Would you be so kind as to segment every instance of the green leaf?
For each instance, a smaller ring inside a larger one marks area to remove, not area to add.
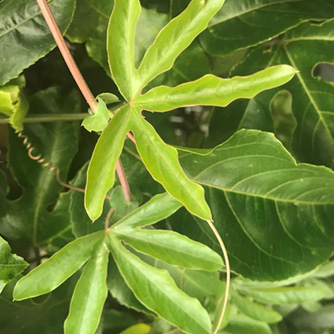
[[[221,56],[233,53],[237,50],[260,44],[280,35],[290,29],[305,21],[312,19],[317,20],[332,18],[332,13],[334,8],[331,0],[327,0],[315,3],[314,1],[310,0],[293,1],[287,0],[276,1],[268,0],[242,1],[226,0],[225,5],[210,22],[208,28],[201,36],[201,42],[207,52],[214,56]]]
[[[187,48],[195,38],[198,35],[206,28],[210,20],[216,13],[223,4],[225,0],[211,0],[207,1],[199,0],[192,0],[187,8],[177,17],[172,20],[162,29],[153,43],[146,52],[142,61],[138,69],[138,81],[133,87],[133,96],[137,95],[143,87],[157,76],[171,68],[175,60],[183,50]]]
[[[115,224],[113,228],[120,224],[123,227],[131,227],[132,229],[147,225],[150,225],[160,221],[168,217],[180,208],[182,205],[167,193],[164,193],[153,196],[149,201],[132,212]]]
[[[233,292],[232,297],[233,301],[240,311],[252,319],[268,323],[274,323],[278,322],[282,320],[282,315],[277,312],[266,307],[241,296],[237,292]]]
[[[195,81],[182,84],[176,87],[171,87],[161,86],[153,89],[144,95],[140,95],[134,99],[134,103],[142,109],[162,112],[186,106],[205,105],[226,106],[234,100],[241,98],[250,98],[264,90],[279,86],[290,80],[295,75],[295,71],[292,67],[285,65],[272,67],[247,77],[237,77],[230,79],[222,79],[212,75],[207,75]]]
[[[8,243],[4,239],[0,237],[0,294],[7,283],[8,283],[24,270],[28,265],[22,258],[16,255],[11,253],[11,249]]]
[[[106,281],[107,275],[109,251],[106,245],[103,243],[99,248],[95,250],[92,257],[86,265],[82,274],[76,286],[71,302],[69,314],[64,325],[65,333],[74,334],[86,334],[95,333],[99,323],[108,291]]]
[[[153,315],[153,313],[144,306],[136,297],[133,292],[128,286],[121,275],[117,267],[116,263],[112,257],[110,257],[110,262],[108,270],[108,275],[107,282],[108,288],[112,296],[122,305],[129,309],[149,315]]]
[[[233,315],[235,316],[231,316],[230,321],[228,325],[221,333],[232,334],[272,334],[272,332],[268,324],[258,321],[254,320],[243,315]]]
[[[4,86],[0,88],[0,112],[10,117],[10,124],[14,129],[19,131],[23,130],[23,121],[29,107],[29,103],[22,92],[22,90],[25,86],[25,80],[24,76],[21,76],[16,79],[12,80]]]
[[[238,132],[226,142],[205,155],[187,152],[179,161],[189,177],[198,183],[211,187],[207,190],[215,224],[223,239],[229,252],[232,269],[248,278],[264,281],[280,280],[310,271],[328,259],[333,253],[332,247],[334,232],[330,217],[333,215],[334,201],[332,189],[334,180],[334,172],[324,167],[319,167],[303,164],[297,165],[291,156],[271,134],[253,130],[244,130]],[[199,222],[195,220],[198,225],[196,233],[195,227],[183,231],[193,239],[216,245],[215,250],[219,249],[212,233]],[[182,222],[176,216],[178,226]],[[194,218],[189,220],[194,224]]]
[[[196,299],[190,297],[176,287],[175,283],[166,271],[154,268],[144,262],[124,248],[117,239],[110,237],[110,248],[119,269],[126,282],[133,291],[138,299],[146,306],[168,321],[175,325],[185,332],[193,334],[207,334],[211,333],[211,325],[209,317],[206,311]]]
[[[114,0],[114,8],[109,22],[107,42],[108,57],[111,73],[114,80],[124,98],[129,102],[133,96],[133,83],[135,70],[134,63],[134,53],[135,33],[136,25],[138,21],[141,9],[139,0]]]
[[[102,131],[107,125],[110,117],[109,116],[108,110],[106,105],[102,98],[98,97],[98,107],[96,112],[97,113],[90,116],[89,116],[83,120],[82,124],[89,132],[93,131],[98,132]],[[115,103],[116,101],[117,103],[118,99],[115,95]]]
[[[249,296],[253,297],[257,301],[268,304],[302,304],[308,302],[320,300],[326,296],[327,291],[324,287],[308,286],[303,287],[301,286],[295,286],[291,287],[264,288],[259,288],[240,290]]]
[[[292,144],[292,151],[298,160],[315,164],[324,165],[332,168],[334,156],[334,130],[332,125],[333,121],[333,106],[334,100],[333,85],[316,76],[314,71],[318,63],[334,63],[334,58],[332,53],[334,30],[334,21],[333,19],[317,25],[305,23],[288,32],[275,44],[269,49],[263,46],[254,49],[240,66],[235,68],[232,75],[247,75],[265,66],[283,63],[292,65],[298,71],[293,79],[287,84],[282,87],[292,95],[292,111],[297,123],[293,133]],[[264,95],[256,98],[258,104],[265,106],[267,113],[273,96],[278,91],[274,90],[271,94]],[[246,111],[241,117],[248,117]],[[310,50],[306,55],[303,50]],[[322,50],[322,52],[315,51]]]
[[[49,30],[44,18],[41,13],[36,1],[32,0],[19,0],[15,1],[9,0],[3,0],[0,6],[0,44],[4,46],[1,53],[0,66],[0,85],[3,85],[12,79],[17,77],[23,70],[33,64],[39,59],[44,56],[53,49],[56,45]],[[75,7],[75,0],[53,0],[49,4],[59,27],[63,34],[71,22]]]
[[[107,192],[113,186],[115,179],[115,170],[117,161],[121,153],[126,134],[129,129],[128,121],[130,113],[129,106],[126,105],[118,111],[118,112],[111,120],[99,139],[93,153],[89,166],[87,174],[87,180],[85,196],[85,207],[90,218],[94,221],[102,214],[104,200]]]
[[[150,255],[172,265],[176,265],[194,269],[210,270],[215,271],[221,269],[223,265],[222,258],[208,247],[200,243],[194,241],[180,234],[171,231],[157,230],[143,230],[128,228],[122,228],[121,224],[113,232],[120,239],[128,243],[139,251]]]
[[[55,173],[29,157],[27,148],[23,144],[24,138],[20,138],[11,130],[9,136],[9,150],[8,155],[9,167],[13,176],[24,191],[22,195],[14,201],[5,199],[6,209],[1,219],[1,232],[4,237],[13,240],[23,240],[35,246],[62,230],[64,224],[57,226],[52,225],[50,206],[56,202],[62,187],[57,180]],[[39,155],[54,166],[58,167],[60,171],[60,178],[65,182],[69,167],[78,147],[78,134],[79,126],[78,122],[55,122],[51,123],[36,123],[26,124],[23,133],[34,148],[32,153],[35,157]],[[53,87],[43,91],[39,91],[30,98],[30,113],[38,115],[42,113],[51,113],[56,119],[58,113],[69,113],[78,112],[80,108],[80,101],[77,91],[64,96],[59,89]]]
[[[176,149],[164,143],[155,130],[149,123],[145,121],[139,112],[134,109],[132,118],[131,127],[135,135],[137,149],[144,163],[154,179],[161,183],[168,193],[183,204],[192,213],[203,219],[211,219],[210,209],[205,201],[203,188],[199,185],[189,180],[184,173],[179,164],[178,159],[178,155]]]
[[[68,244],[58,252],[54,254],[51,258],[37,267],[27,275],[20,279],[14,290],[13,296],[15,300],[21,300],[38,296],[45,294],[54,290],[83,266],[90,256],[97,243],[104,239],[104,232],[102,231],[78,239]]]

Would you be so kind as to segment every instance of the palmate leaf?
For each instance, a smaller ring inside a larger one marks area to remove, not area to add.
[[[246,277],[258,280],[280,280],[310,271],[328,259],[333,253],[332,245],[334,236],[332,221],[334,206],[333,188],[334,176],[332,171],[324,167],[319,167],[303,164],[297,165],[291,156],[271,134],[253,130],[244,130],[236,133],[231,139],[205,155],[187,152],[180,159],[181,164],[190,178],[208,187],[207,191],[215,223],[225,242],[229,253],[232,269]],[[192,238],[212,244],[216,242],[206,228],[198,222],[198,230],[194,227],[187,232]],[[183,218],[176,216],[177,223],[174,227],[181,226]]]
[[[1,53],[0,66],[0,85],[3,85],[12,79],[17,77],[23,70],[33,64],[39,59],[44,56],[56,46],[48,27],[36,1],[32,0],[19,0],[15,1],[9,0],[3,0],[0,4],[0,45],[4,46]],[[75,0],[51,0],[49,4],[61,31],[64,32],[71,22],[75,7]]]
[[[108,51],[110,67],[114,80],[123,96],[129,103],[128,111],[131,115],[129,124],[122,124],[124,129],[132,130],[135,135],[137,148],[147,168],[154,178],[161,183],[164,187],[173,197],[181,202],[191,213],[205,220],[211,220],[210,210],[205,200],[203,188],[187,178],[179,165],[177,151],[164,143],[150,125],[141,117],[141,110],[168,110],[189,105],[225,105],[235,99],[242,97],[250,97],[262,90],[280,85],[289,80],[294,75],[294,71],[291,67],[283,66],[272,68],[248,78],[235,78],[225,86],[223,80],[210,75],[196,81],[173,88],[160,87],[152,90],[153,99],[149,93],[143,96],[138,95],[145,85],[158,75],[171,67],[178,56],[207,25],[212,17],[223,4],[223,0],[193,0],[185,10],[163,28],[145,54],[138,70],[134,67],[134,46],[136,23],[139,17],[141,8],[138,0],[131,2],[116,0],[113,12],[110,19],[108,34]],[[86,188],[86,202],[85,206],[90,217],[94,220],[101,214],[105,194],[114,183],[115,153],[103,155],[103,163],[96,158],[102,157],[102,153],[93,155],[91,165],[88,171],[88,184]],[[107,131],[102,136],[96,147],[96,152],[103,152],[102,144],[113,141],[111,134]],[[217,89],[217,84],[222,91],[234,92],[231,98],[218,98],[219,94],[211,95],[212,91]],[[192,100],[190,94],[199,83],[200,87]],[[166,100],[173,101],[174,96],[174,102],[167,106]],[[182,101],[182,94],[186,95]],[[119,33],[115,34],[116,28]]]
[[[206,51],[213,56],[221,56],[233,53],[237,50],[254,46],[278,36],[301,23],[311,19],[315,20],[330,19],[333,15],[334,6],[332,0],[326,0],[316,3],[311,0],[303,0],[299,1],[283,0],[278,1],[266,0],[237,1],[231,0],[226,0],[225,5],[210,22],[207,30],[200,37],[201,43]]]
[[[198,300],[189,296],[177,287],[174,281],[165,270],[158,269],[142,261],[139,257],[132,253],[122,244],[123,240],[137,232],[153,232],[152,240],[160,241],[153,251],[147,248],[143,250],[140,244],[135,245],[138,249],[159,257],[170,262],[170,256],[162,253],[167,251],[174,252],[175,258],[172,262],[179,265],[183,264],[191,268],[198,268],[208,270],[219,269],[222,265],[222,261],[218,255],[206,246],[202,245],[176,233],[168,231],[143,231],[137,228],[155,223],[167,217],[180,207],[180,203],[166,193],[155,196],[145,204],[129,214],[108,229],[93,233],[77,239],[71,242],[20,280],[15,287],[13,295],[15,300],[22,300],[46,294],[54,290],[83,266],[87,262],[73,294],[69,315],[65,323],[65,331],[72,334],[81,333],[93,333],[97,328],[107,293],[107,267],[109,252],[111,250],[122,276],[139,300],[137,309],[147,312],[140,303],[188,333],[210,333],[211,324],[209,316]],[[169,242],[170,247],[178,248],[180,254],[167,247]],[[199,257],[205,255],[205,260]],[[146,291],[153,291],[152,295]]]

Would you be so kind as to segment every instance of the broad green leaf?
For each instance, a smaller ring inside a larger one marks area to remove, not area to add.
[[[113,186],[115,179],[115,171],[117,160],[121,153],[126,134],[129,129],[128,118],[129,120],[130,111],[129,106],[123,106],[111,120],[103,132],[98,141],[94,150],[89,166],[87,174],[87,180],[85,196],[85,207],[90,218],[94,221],[102,214],[104,200],[107,192]]]
[[[114,0],[114,8],[109,22],[107,42],[108,57],[111,73],[114,80],[124,98],[128,101],[132,99],[134,94],[133,89],[133,82],[135,73],[134,56],[135,30],[140,14],[141,8],[139,0]]]
[[[187,152],[180,159],[180,163],[189,177],[198,183],[208,186],[207,190],[215,224],[223,239],[229,252],[232,269],[246,277],[262,281],[280,280],[310,271],[328,259],[333,253],[332,247],[334,232],[331,220],[334,207],[334,199],[332,189],[334,185],[334,174],[330,169],[303,164],[297,165],[291,156],[271,134],[253,130],[244,130],[238,132],[226,142],[205,155]],[[188,234],[193,239],[216,245],[218,251],[218,246],[211,232],[199,221],[192,217],[191,222],[194,226],[183,233]],[[176,216],[176,227],[181,225],[182,221]]]
[[[230,334],[272,334],[272,332],[268,324],[266,323],[254,320],[246,316],[242,315],[233,315],[235,316],[231,316],[230,321],[227,327],[219,333]]]
[[[0,237],[0,294],[8,282],[9,282],[13,279],[25,269],[29,265],[22,258],[16,255],[11,253],[11,249],[8,243],[4,239]]]
[[[121,225],[123,227],[129,227],[133,229],[136,228],[147,225],[150,225],[160,221],[168,217],[180,208],[182,205],[167,193],[163,193],[154,196],[146,203],[135,210],[115,224],[112,228],[114,228],[118,225]]]
[[[109,118],[109,113],[106,104],[103,100],[103,99],[98,97],[98,107],[96,112],[97,113],[90,116],[89,116],[83,120],[82,124],[89,132],[93,131],[98,132],[102,131],[107,125],[110,117]],[[116,96],[116,101],[117,103],[118,99]]]
[[[149,325],[145,324],[137,324],[135,325],[134,325],[121,332],[120,334],[147,334],[150,332],[151,328]]]
[[[194,334],[211,333],[211,325],[209,317],[206,311],[196,299],[190,297],[176,287],[175,283],[166,271],[154,268],[144,262],[124,248],[120,242],[116,239],[111,237],[110,242],[111,251],[114,257],[118,267],[123,277],[138,299],[146,306],[168,321],[180,328],[183,332]]]
[[[226,3],[210,22],[208,28],[201,36],[201,42],[207,52],[214,56],[220,56],[233,53],[237,50],[260,44],[280,35],[290,29],[305,21],[312,19],[317,20],[332,18],[334,7],[331,0],[326,0],[319,2],[308,0],[293,1],[289,0],[274,1],[270,0],[260,0],[242,1],[226,0]]]
[[[98,232],[93,234],[80,238],[68,244],[58,252],[54,254],[51,258],[37,267],[35,269],[19,280],[14,290],[13,296],[15,300],[21,300],[38,296],[48,293],[55,289],[82,267],[84,263],[88,260],[97,243],[104,239],[104,232]]]
[[[64,325],[65,333],[74,334],[86,334],[95,333],[96,330],[99,324],[104,304],[108,293],[106,280],[107,276],[109,250],[105,244],[103,243],[94,253],[89,261],[86,265],[82,274],[76,286],[71,302],[69,314]]]
[[[182,266],[186,268],[208,270],[216,271],[222,268],[223,262],[220,256],[208,247],[200,243],[194,241],[180,234],[171,231],[159,230],[144,230],[128,228],[122,228],[121,224],[113,232],[120,239],[128,243],[139,251],[150,255],[172,265]]]
[[[168,193],[173,197],[181,202],[192,213],[203,219],[211,219],[210,209],[205,201],[203,188],[199,185],[189,180],[184,173],[178,161],[178,155],[176,149],[164,143],[151,125],[143,119],[142,115],[134,109],[131,121],[131,128],[135,135],[137,149],[144,163],[154,179],[161,183]]]
[[[290,80],[295,74],[295,70],[291,67],[284,64],[279,66],[275,66],[246,77],[237,77],[230,79],[224,79],[211,75],[207,75],[195,81],[182,84],[176,87],[171,87],[161,86],[153,89],[144,95],[138,96],[133,102],[142,109],[162,112],[186,106],[201,105],[206,105],[225,106],[239,98],[252,98],[261,91],[279,86]]]
[[[8,116],[9,116],[11,125],[14,129],[19,131],[23,130],[23,121],[29,107],[29,103],[21,90],[25,87],[25,80],[24,76],[21,76],[12,80],[4,86],[0,88],[0,112]]]
[[[327,291],[324,287],[308,286],[303,287],[301,286],[294,286],[290,287],[264,288],[247,289],[239,290],[252,297],[256,300],[263,303],[270,304],[300,304],[308,302],[320,300],[326,296]]]
[[[44,56],[55,47],[55,43],[43,16],[35,0],[2,0],[0,6],[0,43],[3,47],[1,52],[0,65],[0,85],[3,85],[12,79],[17,77],[23,70],[33,64],[39,59]],[[52,0],[49,4],[59,27],[63,34],[71,22],[75,7],[75,0]]]
[[[315,272],[314,277],[322,278],[331,277],[329,276],[334,276],[334,261],[329,261],[331,262],[326,263],[322,266]]]
[[[232,299],[234,303],[242,313],[255,320],[262,321],[268,323],[274,323],[278,322],[282,320],[282,315],[277,312],[266,307],[241,296],[237,292],[233,292]]]
[[[278,43],[273,45],[269,50],[264,46],[256,48],[249,54],[245,61],[234,69],[232,75],[248,75],[265,66],[283,63],[290,64],[298,71],[293,79],[287,84],[282,87],[291,94],[292,102],[292,111],[297,123],[293,133],[292,144],[292,151],[298,160],[316,164],[325,165],[329,167],[333,167],[334,149],[333,108],[334,97],[333,92],[333,85],[315,76],[314,69],[318,63],[334,63],[334,58],[332,53],[334,30],[334,19],[321,24],[316,24],[305,23],[286,33]],[[265,106],[270,119],[269,106],[273,97],[278,92],[274,90],[272,94],[260,95],[256,98],[256,103]],[[253,115],[247,115],[247,109],[240,117],[246,118]],[[305,55],[304,50],[310,50]]]
[[[138,81],[133,88],[133,96],[137,95],[143,87],[161,73],[166,71],[172,67],[175,60],[183,50],[187,48],[195,38],[199,34],[206,28],[210,20],[224,3],[224,0],[210,0],[206,1],[200,0],[192,0],[187,8],[177,17],[172,20],[162,29],[153,43],[146,52],[142,61],[138,69]]]
[[[1,232],[4,237],[13,240],[24,240],[36,247],[43,241],[62,230],[66,220],[58,226],[53,225],[50,211],[50,206],[56,202],[60,191],[63,187],[58,183],[55,172],[29,158],[27,149],[23,144],[24,138],[19,138],[14,132],[10,131],[9,136],[9,150],[8,155],[9,167],[14,177],[23,190],[23,195],[14,201],[4,199],[6,209],[1,218]],[[52,123],[38,123],[26,124],[23,133],[35,149],[31,152],[35,156],[40,156],[53,165],[58,167],[60,171],[60,178],[65,182],[68,170],[72,160],[77,151],[79,122],[54,122]],[[62,95],[59,88],[50,88],[33,95],[30,99],[30,113],[38,115],[45,113],[56,115],[60,113],[71,113],[80,111],[80,100],[77,92],[73,92],[67,95]]]

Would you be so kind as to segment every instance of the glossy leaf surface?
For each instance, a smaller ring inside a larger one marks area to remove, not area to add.
[[[4,46],[1,53],[0,66],[0,85],[3,85],[12,79],[18,77],[23,70],[33,64],[39,59],[44,56],[55,47],[55,43],[36,1],[32,0],[3,0],[0,5],[0,44]],[[75,8],[75,0],[54,0],[50,2],[50,7],[53,13],[61,31],[64,32],[70,24]]]
[[[90,256],[96,244],[102,240],[104,236],[103,232],[98,232],[81,238],[80,238],[68,244],[44,263],[40,265],[19,281],[15,287],[13,296],[15,300],[21,300],[42,295],[52,291],[56,288],[83,266]]]
[[[206,246],[196,242],[180,234],[171,231],[157,230],[141,230],[125,229],[120,226],[115,232],[118,237],[128,243],[139,251],[147,254],[173,265],[181,266],[187,268],[209,270],[215,271],[221,269],[223,265],[222,260],[219,255]]]
[[[327,0],[315,3],[314,1],[310,0],[293,1],[287,0],[276,1],[266,0],[260,0],[242,1],[226,0],[225,4],[215,17],[211,20],[208,29],[201,36],[201,42],[207,52],[213,55],[223,55],[230,54],[240,49],[256,45],[278,36],[281,34],[303,22],[311,19],[318,20],[331,18],[334,8],[333,4],[331,0]]]
[[[205,105],[226,106],[234,100],[241,98],[250,98],[264,90],[279,86],[290,80],[295,75],[295,71],[291,66],[282,65],[267,69],[247,77],[237,77],[230,79],[222,79],[212,75],[207,75],[195,81],[182,84],[176,87],[171,87],[161,86],[153,89],[144,95],[138,96],[133,102],[142,109],[153,111],[158,111],[162,112],[186,106]]]
[[[211,333],[211,325],[209,317],[207,313],[197,300],[188,296],[178,288],[175,283],[166,271],[160,270],[150,266],[124,248],[118,240],[111,238],[110,243],[111,250],[120,271],[125,280],[136,296],[142,303],[168,321],[177,326],[185,332],[194,334]]]
[[[124,227],[135,228],[156,223],[166,218],[179,209],[182,205],[167,193],[163,193],[157,195],[153,197],[146,203],[122,219],[116,224],[120,224]]]
[[[22,258],[16,255],[11,253],[11,249],[7,242],[2,238],[0,236],[0,294],[7,283],[8,283],[24,270],[28,265]]]
[[[183,171],[179,164],[177,151],[172,147],[164,143],[151,125],[143,119],[140,113],[133,111],[131,128],[135,134],[136,144],[137,148],[142,159],[153,178],[162,184],[169,194],[184,204],[189,211],[203,219],[211,219],[210,209],[205,201],[203,188],[199,185],[189,180]]]
[[[86,265],[82,274],[76,286],[71,302],[70,311],[64,325],[65,333],[72,334],[87,334],[94,333],[98,326],[104,304],[108,293],[106,280],[107,276],[107,269],[109,252],[104,242],[94,253],[89,261]]]
[[[108,191],[113,185],[115,181],[115,172],[117,160],[121,153],[125,136],[129,128],[128,122],[130,110],[128,106],[124,106],[113,118],[103,132],[96,146],[88,169],[85,197],[85,206],[88,214],[93,221],[97,219],[102,214],[104,199]]]
[[[132,81],[134,80],[135,67],[134,66],[134,45],[136,25],[140,15],[141,8],[139,0],[115,0],[114,4],[114,8],[109,22],[107,46],[109,63],[112,76],[120,91],[126,100],[129,101],[132,99],[133,95]]]
[[[201,0],[193,0],[185,10],[180,15],[169,22],[160,32],[154,42],[147,51],[138,69],[138,82],[134,91],[134,96],[139,93],[142,88],[159,74],[171,68],[175,60],[182,51],[188,47],[198,34],[206,28],[210,20],[224,3],[224,0],[209,0],[205,2]]]
[[[326,168],[303,164],[297,165],[291,156],[271,134],[250,130],[238,132],[229,140],[206,155],[186,153],[181,157],[180,162],[190,178],[210,188],[208,192],[214,221],[223,238],[229,252],[232,268],[246,277],[261,280],[279,280],[310,271],[330,257],[332,253],[333,231],[331,220],[333,213],[333,188],[334,176],[332,171]],[[199,226],[197,238],[211,242],[213,237],[204,228]],[[190,237],[195,232],[190,230]]]

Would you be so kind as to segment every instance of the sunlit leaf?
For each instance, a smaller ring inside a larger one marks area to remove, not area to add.
[[[15,300],[21,300],[42,295],[52,291],[56,288],[83,266],[90,256],[96,244],[102,240],[104,236],[104,232],[98,232],[93,234],[80,238],[68,244],[58,252],[54,254],[51,258],[37,267],[27,275],[20,279],[20,280],[15,287],[13,295]]]
[[[103,306],[107,297],[108,290],[106,281],[108,261],[109,252],[105,244],[102,244],[94,253],[89,261],[86,265],[82,274],[75,288],[71,303],[69,315],[64,324],[65,333],[74,334],[74,333],[87,334],[94,333],[98,326],[102,312]]]

